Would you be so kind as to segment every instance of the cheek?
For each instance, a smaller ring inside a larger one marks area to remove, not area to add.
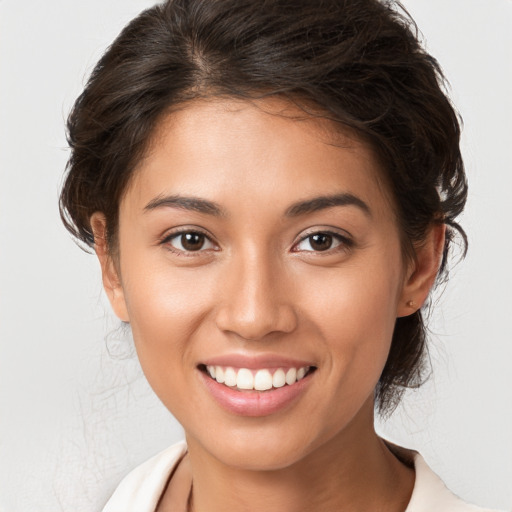
[[[389,266],[384,260],[381,265],[373,266],[365,264],[335,270],[325,275],[320,282],[316,279],[315,286],[304,286],[302,293],[303,318],[309,323],[309,329],[318,331],[327,359],[327,369],[340,380],[340,387],[347,391],[363,388],[362,393],[371,391],[378,380],[386,361],[389,351],[396,318],[396,312],[401,280],[400,271],[395,261],[391,260]],[[348,379],[354,386],[346,386]]]
[[[194,328],[193,320],[203,308],[207,299],[212,293],[212,285],[208,276],[201,268],[181,268],[173,267],[159,251],[149,255],[143,252],[139,254],[132,250],[122,263],[123,288],[132,326],[140,329],[142,334],[156,329],[160,327],[179,338],[182,330]]]
[[[145,375],[155,391],[159,395],[184,380],[187,374],[186,370],[194,366],[193,351],[194,346],[191,342],[201,326],[208,299],[214,295],[212,288],[205,276],[199,276],[195,269],[179,270],[173,269],[168,265],[157,261],[141,263],[132,252],[129,260],[124,262],[123,287],[136,349]],[[160,396],[164,402],[166,396]]]

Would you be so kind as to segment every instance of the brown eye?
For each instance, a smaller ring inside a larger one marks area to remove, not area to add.
[[[204,235],[197,233],[186,233],[181,235],[181,244],[184,249],[188,251],[195,251],[199,250],[203,247],[205,239]]]
[[[333,242],[333,238],[331,235],[324,233],[318,233],[309,237],[309,243],[312,249],[316,251],[323,251],[327,250],[331,248]]]
[[[343,236],[336,233],[324,232],[316,232],[305,237],[295,246],[294,250],[301,252],[323,252],[339,248],[340,250],[344,248],[349,249],[352,245],[351,240]]]
[[[212,249],[214,246],[207,236],[202,233],[190,231],[191,232],[184,232],[172,235],[164,241],[180,252],[197,252],[206,249]]]

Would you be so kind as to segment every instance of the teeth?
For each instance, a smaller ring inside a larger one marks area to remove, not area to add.
[[[224,377],[224,381],[225,385],[232,387],[236,386],[237,382],[237,374],[233,368],[229,367],[225,369]]]
[[[249,390],[254,389],[254,378],[251,371],[247,369],[243,368],[238,371],[236,382],[236,386],[240,389]]]
[[[218,366],[216,367],[215,368],[215,380],[219,383],[224,383],[224,371],[222,367]]]
[[[283,387],[286,383],[286,377],[285,373],[282,369],[278,369],[274,374],[272,377],[272,383],[273,387],[278,388]]]
[[[291,368],[287,371],[286,376],[286,382],[289,386],[290,385],[296,382],[297,372],[298,371],[294,368]]]
[[[303,379],[305,375],[306,372],[306,368],[302,367],[304,368],[300,368],[297,372],[297,381],[299,381]]]
[[[263,391],[268,390],[272,388],[272,377],[271,373],[267,370],[258,370],[255,376],[254,381],[254,389],[259,391]]]
[[[280,368],[276,369],[272,375],[272,370],[268,369],[251,370],[245,368],[241,368],[237,370],[232,367],[212,366],[207,366],[207,371],[211,378],[215,380],[219,383],[231,387],[235,387],[241,390],[250,390],[265,391],[274,388],[280,388],[286,385],[293,385],[294,383],[303,379],[310,368],[309,366],[298,368],[290,368],[286,369]]]

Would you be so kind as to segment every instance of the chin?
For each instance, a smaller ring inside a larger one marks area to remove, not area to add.
[[[201,448],[224,465],[241,470],[250,471],[272,471],[285,469],[298,463],[309,455],[316,445],[322,444],[319,439],[315,442],[305,436],[303,431],[297,437],[289,434],[283,435],[283,429],[269,429],[263,427],[259,429],[241,430],[220,438],[218,430],[213,431],[207,438],[199,441]],[[194,441],[187,436],[187,440]]]
[[[292,447],[280,447],[277,451],[268,447],[262,447],[258,445],[249,449],[239,450],[233,449],[221,452],[218,457],[219,461],[226,465],[240,470],[249,471],[274,471],[286,469],[296,464],[305,457],[304,448],[300,446]]]

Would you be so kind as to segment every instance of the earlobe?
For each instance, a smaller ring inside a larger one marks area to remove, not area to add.
[[[434,284],[440,266],[444,248],[446,228],[446,224],[434,224],[431,228],[424,242],[415,249],[415,259],[411,267],[406,276],[400,300],[397,309],[397,317],[409,316],[421,308]]]
[[[90,222],[94,237],[94,249],[101,266],[103,286],[114,312],[119,319],[125,322],[129,322],[129,317],[126,306],[123,289],[118,270],[108,246],[106,232],[106,219],[104,214],[100,212],[96,212],[90,217]]]

